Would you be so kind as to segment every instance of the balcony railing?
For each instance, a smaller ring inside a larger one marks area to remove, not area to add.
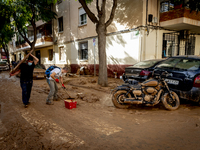
[[[37,38],[36,45],[37,43],[46,42],[53,42],[53,39],[51,35],[42,35],[40,32],[38,35],[37,33]],[[16,41],[16,47],[18,48],[20,48],[25,47],[30,45],[24,40],[20,41]],[[29,41],[33,41],[34,40],[34,36],[30,36],[29,38],[28,36]]]
[[[200,21],[200,16],[196,11],[192,11],[191,13],[190,9],[186,8],[181,8],[177,9],[171,10],[170,11],[162,13],[160,13],[160,22],[171,20],[183,17],[188,18],[195,20],[196,20]]]
[[[34,36],[30,36],[28,39],[30,40],[28,41],[33,41],[34,40]],[[42,34],[40,33],[38,34],[37,35],[37,39],[41,38],[42,36]]]

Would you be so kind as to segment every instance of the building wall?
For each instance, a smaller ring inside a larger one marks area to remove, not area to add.
[[[196,35],[195,38],[196,36],[195,47],[195,55],[200,55],[200,35]]]
[[[82,26],[79,25],[79,8],[81,8],[81,4],[77,1],[73,1],[65,0],[60,4],[56,5],[55,10],[58,14],[58,18],[63,15],[64,29],[63,33],[58,33],[58,21],[54,19],[54,32],[58,37],[57,43],[54,47],[56,58],[55,64],[70,64],[73,69],[71,71],[75,72],[79,66],[85,65],[90,66],[91,69],[94,64],[94,50],[95,48],[95,63],[98,64],[98,41],[96,31],[96,27],[94,23],[90,21],[89,17],[87,15],[87,24]],[[139,61],[139,52],[141,36],[131,38],[133,32],[125,33],[116,33],[116,32],[134,28],[138,26],[142,25],[143,11],[143,2],[140,0],[119,0],[114,19],[110,26],[107,29],[107,33],[113,33],[107,36],[106,50],[107,54],[107,61],[110,70],[121,68],[121,66],[126,66],[131,65]],[[84,61],[78,59],[78,55],[79,43],[84,41],[88,41],[88,60]],[[63,46],[66,53],[66,62],[60,62],[58,57],[59,55],[59,47]],[[112,1],[108,1],[106,8],[107,12],[106,19],[108,19],[111,11]],[[97,15],[96,6],[96,2],[92,2],[88,6],[95,15]],[[93,37],[97,40],[94,48],[93,41]],[[114,69],[111,68],[114,66]]]
[[[131,32],[107,36],[106,50],[107,56],[108,72],[109,76],[114,76],[113,72],[118,72],[118,75],[122,75],[123,72],[125,67],[132,65],[137,62],[138,62],[139,58],[140,50],[140,35],[135,35],[136,31],[132,32]],[[93,43],[93,38],[90,38],[90,39],[77,42],[70,43],[65,46],[71,48],[71,58],[73,58],[71,62],[72,73],[73,72],[75,73],[77,69],[81,66],[87,66],[90,70],[92,74],[95,66],[93,65],[96,64],[97,71],[98,73],[98,66],[99,62],[98,55],[98,41],[99,40],[95,39],[95,46]],[[88,41],[88,60],[84,61],[78,59],[78,48],[79,42],[83,42],[84,41]],[[94,53],[95,50],[95,55]],[[95,63],[94,62],[95,59]]]

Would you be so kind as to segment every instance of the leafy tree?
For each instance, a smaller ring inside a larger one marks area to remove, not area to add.
[[[1,2],[0,3],[0,21],[1,19],[0,28],[0,48],[1,46],[4,50],[6,54],[8,63],[9,63],[9,69],[12,69],[10,68],[9,53],[7,43],[8,45],[9,41],[11,41],[14,34],[13,27],[10,19],[11,13],[11,7],[8,6]]]
[[[108,20],[106,22],[106,0],[102,0],[101,3],[101,8],[99,5],[99,0],[96,0],[96,7],[98,15],[96,17],[95,14],[88,8],[87,4],[92,2],[94,0],[79,0],[79,2],[82,6],[90,19],[96,26],[96,30],[98,37],[98,44],[99,62],[99,73],[98,84],[100,84],[102,86],[107,86],[107,65],[106,46],[106,39],[107,27],[112,23],[115,13],[115,11],[117,7],[117,0],[112,0],[113,3],[111,12]]]
[[[15,27],[16,25],[17,31],[23,38],[30,46],[33,50],[37,39],[37,33],[36,22],[40,20],[47,22],[51,20],[56,17],[56,13],[51,10],[52,0],[8,0],[6,4],[10,6],[14,9],[12,11],[12,15],[14,22]],[[27,36],[28,26],[32,26],[33,30],[34,40],[31,42],[28,38]]]

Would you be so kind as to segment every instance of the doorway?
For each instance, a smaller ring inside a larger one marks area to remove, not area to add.
[[[35,51],[36,56],[39,60],[39,62],[37,63],[41,64],[41,59],[40,50],[36,50],[38,51]]]

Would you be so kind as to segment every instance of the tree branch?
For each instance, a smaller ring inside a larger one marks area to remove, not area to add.
[[[115,11],[117,7],[117,0],[113,0],[113,5],[112,9],[109,20],[106,22],[106,27],[107,27],[112,23],[115,13]]]
[[[98,14],[101,14],[101,12],[99,8],[99,0],[96,0],[96,6]]]
[[[95,15],[91,12],[86,3],[85,0],[79,0],[79,4],[80,2],[83,7],[85,11],[90,19],[94,24],[99,22]]]

